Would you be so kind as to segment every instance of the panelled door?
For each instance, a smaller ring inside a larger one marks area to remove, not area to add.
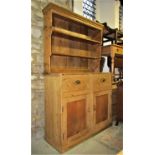
[[[89,95],[79,95],[81,96],[68,97],[63,99],[63,110],[64,108],[62,115],[62,132],[63,136],[62,138],[63,144],[67,144],[66,145],[70,142],[72,142],[76,140],[78,138],[84,135],[89,132],[90,124],[90,120],[91,118],[89,117],[90,109],[89,102],[90,104],[90,99]]]
[[[94,114],[94,125],[96,129],[96,130],[100,130],[100,129],[105,127],[110,120],[111,122],[111,91],[102,91],[94,93],[94,102],[93,106]]]

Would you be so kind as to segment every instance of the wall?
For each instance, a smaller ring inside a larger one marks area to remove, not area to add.
[[[31,94],[32,101],[31,114],[32,117],[31,120],[32,137],[39,138],[44,136],[44,78],[43,53],[44,52],[43,47],[43,18],[42,9],[50,2],[52,2],[62,6],[66,8],[71,9],[71,8],[69,4],[70,0],[32,0],[31,3],[31,49],[32,53],[31,70],[32,73],[31,86],[32,87]]]
[[[82,6],[83,0],[74,0],[74,6],[73,11],[78,14],[83,16],[83,7]]]
[[[101,23],[106,22],[107,22],[110,27],[115,28],[119,28],[119,8],[120,2],[115,0],[96,0],[96,20],[100,21]],[[83,0],[74,0],[74,12],[79,14],[82,15],[83,15],[82,4]]]
[[[107,22],[110,27],[115,28],[119,28],[119,8],[120,2],[115,0],[96,0],[96,19],[100,21],[102,23]]]

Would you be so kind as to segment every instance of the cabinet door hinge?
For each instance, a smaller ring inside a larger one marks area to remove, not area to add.
[[[112,119],[112,113],[111,111],[110,116]]]
[[[62,107],[62,112],[64,112],[64,107]]]
[[[96,111],[96,105],[94,103],[93,108],[93,110]]]
[[[110,93],[110,97],[112,98],[112,93]]]
[[[64,134],[65,136],[64,132],[62,136],[62,137],[64,141]]]

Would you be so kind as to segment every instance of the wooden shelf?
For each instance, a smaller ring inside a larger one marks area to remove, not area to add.
[[[116,76],[121,74],[115,74],[114,73],[114,77],[116,75]]]
[[[98,59],[101,57],[99,56],[94,56],[95,54],[93,56],[93,53],[85,50],[77,49],[72,48],[72,49],[67,47],[55,46],[53,46],[52,49],[52,54],[59,55],[71,56],[80,57],[94,59]]]
[[[68,73],[75,72],[77,73],[78,71],[79,73],[84,72],[89,72],[89,70],[85,68],[79,67],[81,68],[75,67],[70,68],[68,65],[68,67],[64,66],[58,66],[60,67],[56,66],[52,66],[51,69],[51,71],[57,73],[55,72],[61,73],[59,72],[64,73],[70,72]]]
[[[93,21],[87,19],[63,8],[51,3],[43,10],[44,16],[44,50],[45,48],[44,55],[44,67],[45,73],[49,73],[48,74],[56,72],[70,72],[74,71],[81,72],[99,72],[100,67],[101,51],[102,40],[103,32],[103,25]]]
[[[62,34],[76,38],[85,40],[95,43],[101,44],[101,42],[96,40],[94,40],[88,36],[83,34],[81,34],[67,30],[60,28],[56,27],[52,27],[52,31],[58,33]]]

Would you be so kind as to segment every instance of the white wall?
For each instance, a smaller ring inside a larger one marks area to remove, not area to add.
[[[119,7],[120,3],[119,1],[111,0],[96,0],[96,19],[102,23],[107,22],[108,25],[113,28],[119,28]]]
[[[82,6],[83,0],[74,0],[74,6],[73,11],[78,14],[83,16],[83,10]]]
[[[119,28],[119,13],[120,1],[116,0],[118,1],[115,1],[115,9],[114,10],[115,14],[114,12],[115,16],[114,19],[115,17],[115,28]]]

